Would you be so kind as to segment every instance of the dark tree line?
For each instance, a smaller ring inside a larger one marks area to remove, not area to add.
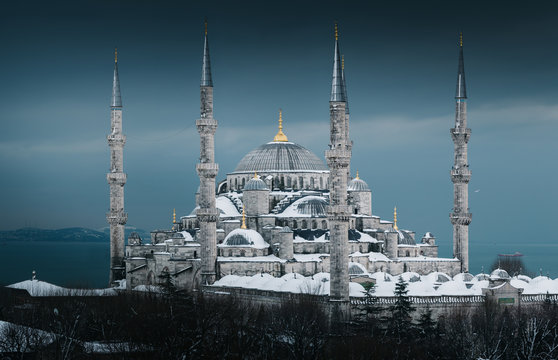
[[[369,317],[365,320],[346,323],[341,334],[338,328],[332,330],[326,308],[311,295],[304,295],[277,305],[255,305],[227,295],[209,297],[198,293],[177,292],[170,279],[162,279],[164,293],[123,293],[117,296],[104,298],[72,297],[47,298],[31,306],[10,306],[2,308],[1,319],[17,325],[4,326],[0,335],[0,358],[68,359],[305,359],[558,359],[558,306],[549,302],[537,308],[499,307],[489,303],[471,312],[457,310],[436,320],[430,308],[417,310],[407,297],[407,285],[401,278],[396,285],[396,301],[391,307],[381,308],[371,300],[367,310]],[[105,354],[89,352],[90,344],[103,344]],[[369,292],[370,299],[374,298],[372,287]]]

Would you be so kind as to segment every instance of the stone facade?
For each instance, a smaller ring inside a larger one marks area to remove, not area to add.
[[[112,285],[116,280],[120,280],[125,278],[125,266],[124,262],[125,250],[125,241],[124,226],[127,221],[127,215],[124,211],[124,187],[127,177],[123,170],[123,148],[127,139],[122,132],[122,106],[116,52],[115,57],[113,83],[113,91],[111,103],[111,132],[107,137],[111,155],[110,166],[110,171],[107,175],[107,181],[110,187],[110,200],[109,211],[106,215],[107,221],[110,227],[110,262],[111,266],[109,283]]]

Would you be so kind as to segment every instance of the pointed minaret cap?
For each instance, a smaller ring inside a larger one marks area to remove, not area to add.
[[[346,102],[345,93],[343,87],[343,80],[342,71],[341,60],[338,42],[338,26],[336,22],[335,27],[335,41],[334,60],[332,80],[332,87],[331,91],[330,102]]]
[[[282,111],[283,110],[279,109],[279,125],[278,127],[279,129],[273,140],[275,142],[288,142],[288,140],[287,136],[283,133],[282,128],[283,130],[282,121]]]
[[[463,42],[462,33],[460,33],[459,40],[459,52],[458,69],[456,89],[456,93],[455,98],[458,99],[467,99],[466,87],[465,76],[464,66],[463,49]]]
[[[176,211],[174,207],[173,212],[173,224],[176,224]]]
[[[114,64],[113,85],[111,103],[111,107],[122,107],[122,103],[120,89],[119,78],[118,74],[117,57],[117,50],[115,47],[114,60],[115,60]]]
[[[204,23],[205,29],[204,51],[202,65],[202,74],[200,86],[213,87],[211,72],[211,68],[209,50],[207,30],[207,18]]]

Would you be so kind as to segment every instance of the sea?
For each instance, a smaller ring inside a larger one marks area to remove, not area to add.
[[[0,285],[7,285],[30,279],[34,270],[38,279],[58,285],[67,287],[92,288],[102,288],[108,286],[109,278],[109,253],[110,247],[108,242],[5,241],[0,243]],[[540,274],[554,278],[558,277],[558,244],[547,244],[525,243],[512,246],[505,250],[509,253],[519,252],[524,255],[521,258],[529,272],[535,276]],[[494,244],[470,243],[470,272],[475,275],[483,271],[488,273],[492,265],[497,259],[497,255],[503,251]],[[440,256],[448,256],[442,252]]]

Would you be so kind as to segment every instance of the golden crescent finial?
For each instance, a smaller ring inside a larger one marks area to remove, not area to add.
[[[394,207],[394,224],[393,228],[396,230],[398,230],[397,221],[397,209],[398,208]]]
[[[464,33],[460,32],[459,43],[460,41],[460,47],[464,46],[463,45],[463,34]]]
[[[245,219],[245,210],[243,207],[242,218],[242,222],[241,229],[247,229]]]
[[[338,38],[338,25],[336,21],[335,26],[335,39],[337,42]]]
[[[357,169],[356,175],[356,179],[360,179],[359,176],[359,172]]]
[[[207,35],[208,29],[207,31],[208,25],[207,18],[205,18],[204,23],[205,34],[207,37]]]
[[[114,58],[116,64],[117,62],[117,48],[115,46]]]
[[[287,142],[288,140],[287,136],[283,133],[282,128],[283,130],[282,121],[283,123],[282,116],[282,111],[283,110],[279,109],[279,129],[277,133],[274,138],[274,141],[277,142]]]
[[[173,212],[173,224],[176,224],[176,211],[174,207]]]

